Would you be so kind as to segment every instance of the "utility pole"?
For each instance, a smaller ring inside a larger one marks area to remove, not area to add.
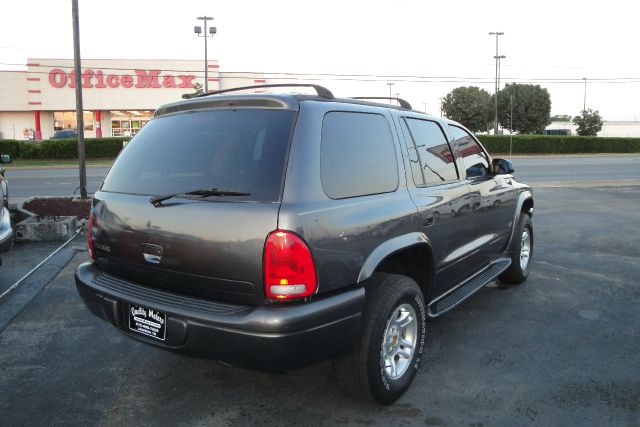
[[[440,114],[442,118],[443,116],[443,103],[444,97],[441,97],[439,98],[440,102]]]
[[[202,36],[202,29],[199,25],[194,27],[194,33],[199,37],[204,37],[205,59],[205,76],[204,93],[207,94],[209,93],[208,88],[208,58],[207,39],[211,37],[218,32],[216,27],[210,27],[208,36],[207,29],[207,22],[212,20],[215,18],[204,15],[206,16],[197,17],[197,19],[203,21],[204,31]]]
[[[392,86],[395,84],[392,82],[388,83],[386,83],[389,87],[389,104],[392,104]]]
[[[74,52],[75,85],[76,103],[77,140],[78,148],[79,170],[80,192],[80,196],[83,200],[87,198],[86,181],[85,147],[84,136],[83,105],[82,92],[82,84],[81,80],[82,76],[81,66],[79,24],[78,0],[72,0],[72,16],[73,30]]]
[[[511,160],[512,156],[513,134],[513,96],[514,95],[510,94],[510,142],[509,157]]]
[[[587,78],[585,77],[581,78],[584,80],[584,88],[583,107],[583,117],[584,117],[586,110],[586,98],[587,82]]]
[[[496,39],[496,52],[494,57],[496,60],[496,67],[495,90],[495,105],[494,128],[494,134],[497,135],[498,133],[498,87],[499,65],[499,60],[500,60],[498,47],[499,45],[499,36],[504,35],[504,32],[499,32],[489,32],[488,35],[495,35]]]
[[[424,112],[427,113],[427,107],[428,103],[427,102],[423,102],[424,108]]]

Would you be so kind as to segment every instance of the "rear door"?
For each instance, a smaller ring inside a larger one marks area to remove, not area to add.
[[[409,166],[412,173],[412,185],[408,186],[411,197],[418,208],[421,221],[421,231],[425,233],[431,242],[436,268],[436,293],[440,294],[463,279],[468,273],[463,264],[468,252],[468,244],[470,240],[471,227],[469,223],[470,205],[469,191],[466,182],[460,178],[455,155],[449,144],[444,130],[436,120],[406,116],[400,118],[400,125],[408,153]]]
[[[473,251],[473,255],[470,260],[477,269],[486,265],[504,251],[510,236],[516,201],[512,185],[512,177],[504,175],[492,175],[489,170],[490,158],[481,145],[470,132],[459,126],[449,125],[449,129],[454,139],[461,156],[464,167],[463,173],[472,198],[472,208],[470,218]]]

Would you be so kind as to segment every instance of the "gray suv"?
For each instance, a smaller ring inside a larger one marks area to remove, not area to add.
[[[162,106],[120,154],[94,198],[89,223],[89,245],[92,259],[76,270],[76,286],[87,307],[131,337],[153,345],[258,370],[287,371],[332,358],[337,381],[348,393],[388,404],[400,397],[412,382],[425,352],[428,319],[443,315],[492,280],[515,284],[525,280],[531,267],[533,198],[531,188],[514,180],[511,162],[491,158],[471,132],[454,122],[414,111],[404,100],[396,106],[350,98],[338,99],[322,86],[310,85],[318,94],[238,94],[230,90]]]

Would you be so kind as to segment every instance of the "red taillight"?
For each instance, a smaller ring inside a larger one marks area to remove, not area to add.
[[[91,213],[87,224],[88,232],[88,244],[90,255],[92,259],[95,259],[95,256],[93,240],[93,228],[96,222],[95,214]]]
[[[266,240],[264,252],[264,281],[267,298],[284,299],[302,298],[313,294],[316,290],[316,272],[311,253],[307,245],[301,238],[289,231],[276,230],[270,233]]]

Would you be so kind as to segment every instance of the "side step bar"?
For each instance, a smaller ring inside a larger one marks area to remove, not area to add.
[[[485,285],[504,271],[511,265],[511,258],[500,258],[483,270],[470,278],[466,280],[431,302],[428,307],[428,315],[433,318],[441,315],[449,311],[472,295]]]

